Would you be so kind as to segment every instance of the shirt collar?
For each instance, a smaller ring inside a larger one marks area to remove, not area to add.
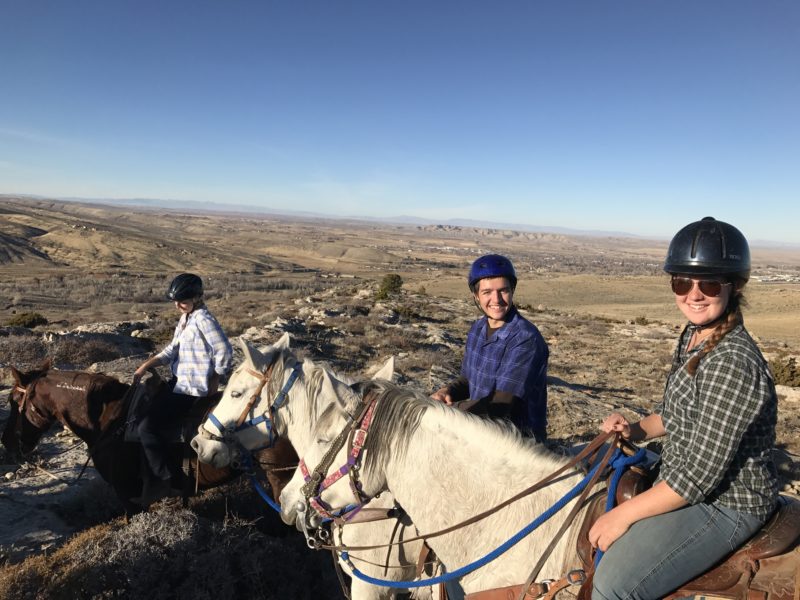
[[[509,335],[512,328],[513,322],[519,318],[518,312],[515,306],[512,306],[505,322],[501,327],[495,330],[491,338],[487,340],[485,335],[488,328],[488,317],[483,316],[480,331],[482,338],[486,343],[490,343],[496,340],[504,339]]]

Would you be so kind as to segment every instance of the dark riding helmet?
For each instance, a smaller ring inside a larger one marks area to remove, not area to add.
[[[749,279],[751,264],[748,242],[739,230],[730,224],[716,220],[712,217],[706,217],[682,228],[673,238],[670,244],[664,267],[665,272],[695,275],[720,275],[732,278]]]
[[[479,280],[486,278],[504,277],[509,280],[512,289],[516,288],[517,279],[514,268],[510,260],[504,256],[495,254],[489,254],[481,257],[474,261],[470,269],[468,277],[468,283],[470,290],[475,291],[475,286]]]
[[[178,301],[184,301],[199,297],[203,295],[203,284],[200,277],[191,273],[183,273],[173,278],[166,295],[169,300]]]

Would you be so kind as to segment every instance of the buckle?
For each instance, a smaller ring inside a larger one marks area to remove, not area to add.
[[[570,585],[575,585],[584,583],[586,580],[586,573],[581,569],[576,569],[567,573],[566,578]]]

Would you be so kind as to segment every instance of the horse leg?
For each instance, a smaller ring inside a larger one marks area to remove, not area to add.
[[[389,600],[398,597],[392,588],[372,585],[362,581],[354,577],[352,580],[350,594],[351,600]]]

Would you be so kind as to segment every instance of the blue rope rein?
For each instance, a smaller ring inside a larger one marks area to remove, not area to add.
[[[608,487],[608,492],[606,501],[605,512],[608,512],[614,508],[616,493],[620,479],[626,470],[631,466],[644,462],[646,455],[646,448],[639,448],[635,454],[631,456],[626,456],[618,450],[610,462],[614,474]],[[596,568],[605,552],[598,549],[595,554],[594,565]]]
[[[486,565],[506,552],[558,512],[584,489],[600,466],[600,459],[592,468],[586,476],[550,508],[508,540],[489,553],[471,563],[451,572],[435,577],[424,580],[402,581],[394,581],[376,578],[364,574],[355,567],[347,552],[341,552],[340,557],[348,566],[354,576],[365,582],[378,586],[400,588],[414,588],[434,585],[458,579],[471,572]],[[609,489],[606,510],[610,510],[609,505],[613,507],[614,498],[619,481],[624,471],[629,467],[644,461],[646,454],[645,449],[641,448],[632,457],[626,457],[620,450],[616,450],[609,464],[615,469]]]
[[[469,573],[484,566],[499,557],[536,529],[559,511],[583,490],[600,466],[600,460],[582,480],[559,500],[554,505],[508,540],[489,553],[471,563],[451,572],[435,577],[424,580],[402,581],[394,581],[376,578],[367,575],[358,570],[353,564],[347,552],[339,554],[351,570],[353,575],[366,582],[374,585],[399,588],[399,587],[412,588],[429,586],[460,578]]]
[[[253,486],[258,493],[265,502],[274,510],[279,513],[281,512],[281,508],[279,504],[276,503],[270,495],[264,488],[258,480],[253,472],[250,472],[249,475]]]

